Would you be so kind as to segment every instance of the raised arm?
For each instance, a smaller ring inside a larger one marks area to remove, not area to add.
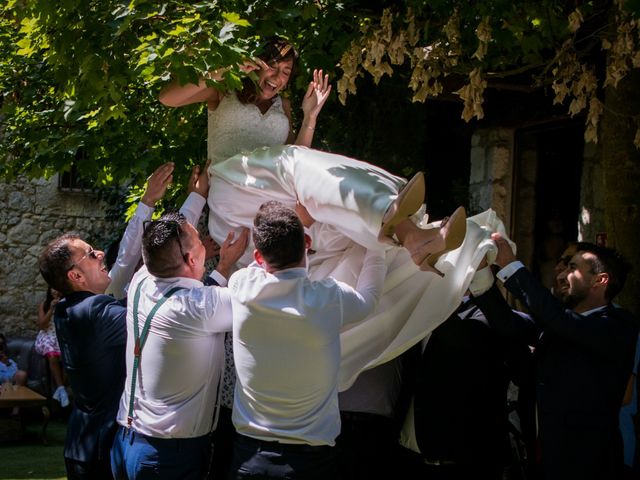
[[[182,85],[176,80],[172,81],[169,85],[162,89],[159,95],[159,99],[161,103],[169,107],[179,107],[196,103],[207,102],[209,109],[213,110],[217,107],[221,97],[221,92],[214,87],[207,85],[206,78],[200,78],[198,84],[190,83]],[[209,72],[206,76],[209,80],[222,81],[224,72],[231,67],[228,67]],[[242,72],[247,73],[261,68],[255,62],[247,61],[239,67]]]
[[[146,188],[134,215],[129,222],[120,243],[117,259],[109,272],[111,282],[105,293],[112,295],[117,299],[125,298],[126,294],[126,288],[132,277],[141,258],[141,247],[144,222],[151,219],[156,204],[164,195],[173,178],[174,163],[169,162],[158,167],[148,179]]]
[[[291,133],[288,142],[303,146],[310,147],[312,143],[317,120],[318,116],[330,94],[332,87],[329,83],[328,75],[323,75],[323,70],[314,70],[313,74],[313,78],[309,85],[302,102],[303,120],[294,142]],[[285,111],[291,122],[291,118],[290,107],[288,103],[283,103]]]
[[[44,307],[45,301],[39,304],[38,310],[38,314],[37,325],[40,330],[47,330],[51,321],[55,305],[56,304],[52,302],[49,309],[45,312]]]
[[[364,257],[363,264],[357,283],[355,290],[345,284],[340,284],[343,289],[342,293],[343,305],[343,324],[359,322],[373,312],[381,295],[387,270],[384,253],[380,251],[368,250]]]
[[[160,102],[166,106],[171,107],[179,107],[196,103],[206,102],[215,109],[220,98],[220,94],[218,90],[207,85],[205,79],[201,79],[197,84],[190,83],[182,85],[177,81],[172,82],[160,92],[159,97]]]
[[[184,203],[180,209],[180,213],[182,213],[190,224],[197,228],[198,223],[208,196],[209,186],[209,178],[208,174],[209,162],[208,162],[203,170],[199,165],[195,165],[192,170],[187,187],[188,196]]]

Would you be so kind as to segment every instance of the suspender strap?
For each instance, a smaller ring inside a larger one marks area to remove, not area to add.
[[[128,415],[127,422],[129,427],[131,427],[133,419],[135,392],[141,354],[147,339],[150,326],[153,318],[160,307],[176,292],[183,289],[183,287],[175,287],[169,290],[167,293],[163,294],[161,299],[157,302],[149,313],[145,321],[141,333],[139,329],[138,312],[141,288],[144,280],[137,285],[134,297],[133,314],[134,346],[134,354],[131,383]]]

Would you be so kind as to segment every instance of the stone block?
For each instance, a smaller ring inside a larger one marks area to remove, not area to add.
[[[30,212],[33,208],[33,200],[24,192],[20,191],[16,191],[9,194],[9,198],[7,204],[9,208],[17,211],[24,212]]]
[[[507,146],[501,145],[489,147],[487,156],[488,158],[489,172],[489,176],[491,179],[498,180],[506,179],[510,180],[510,176],[512,161],[511,151]]]
[[[486,180],[486,164],[485,149],[481,147],[472,147],[470,154],[470,185],[481,183]]]
[[[25,245],[33,245],[38,242],[40,234],[40,229],[39,224],[32,219],[24,218],[15,226],[8,231],[8,238],[11,243]]]

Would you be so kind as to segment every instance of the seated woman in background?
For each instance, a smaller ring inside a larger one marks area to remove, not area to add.
[[[7,383],[15,385],[26,385],[27,377],[27,372],[19,369],[15,361],[9,358],[7,350],[7,341],[4,334],[0,333],[0,389],[4,389]],[[15,416],[19,414],[19,407],[14,407],[11,414]]]

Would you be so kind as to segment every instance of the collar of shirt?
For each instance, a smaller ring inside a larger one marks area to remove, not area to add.
[[[290,268],[271,273],[278,278],[284,280],[297,278],[306,277],[307,275],[307,270],[303,267],[296,267]]]
[[[602,306],[580,313],[580,315],[587,316],[598,311],[603,310],[609,305],[602,305]]]

